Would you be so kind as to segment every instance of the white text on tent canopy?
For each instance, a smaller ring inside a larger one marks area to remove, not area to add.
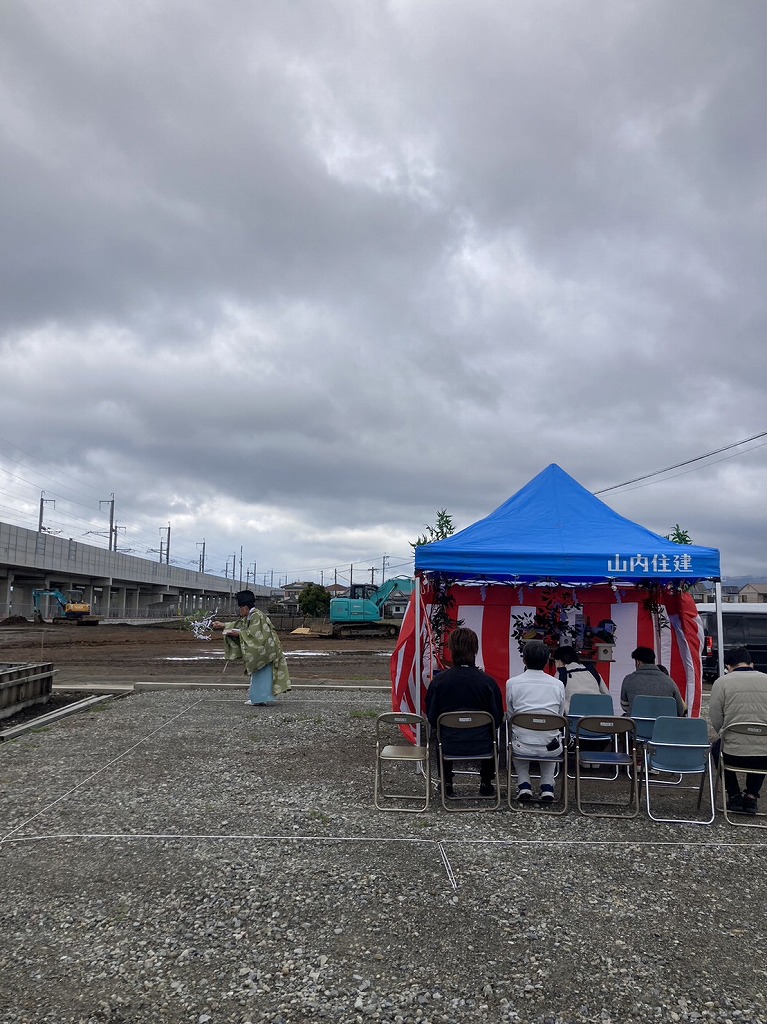
[[[687,553],[670,556],[660,553],[649,555],[638,554],[631,557],[623,557],[617,552],[613,559],[608,560],[607,571],[611,573],[635,573],[639,572],[653,575],[662,574],[687,574],[694,575],[693,557]]]

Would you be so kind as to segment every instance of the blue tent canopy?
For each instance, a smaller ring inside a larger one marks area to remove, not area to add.
[[[617,514],[555,464],[551,464],[487,517],[448,538],[418,547],[415,553],[415,571],[444,574],[456,580],[514,582],[557,582],[571,584],[665,582],[692,583],[703,579],[720,579],[720,557],[717,549],[693,545],[678,545]]]

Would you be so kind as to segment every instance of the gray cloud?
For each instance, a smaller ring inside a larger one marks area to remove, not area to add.
[[[242,543],[260,563],[290,572],[409,552],[408,544],[445,505],[461,527],[486,514],[552,460],[595,490],[759,432],[766,369],[765,328],[765,12],[762,4],[593,2],[502,5],[487,2],[338,4],[156,3],[52,3],[40,0],[0,12],[0,231],[0,354],[3,370],[0,463],[7,473],[0,517],[35,518],[40,489],[59,494],[50,520],[75,531],[98,525],[98,501],[115,491],[130,536],[147,548],[170,519],[179,554],[193,561],[201,536],[223,558]],[[767,573],[763,532],[765,448],[667,480],[605,496],[618,511],[664,533],[680,521],[698,542],[720,546],[726,573]]]

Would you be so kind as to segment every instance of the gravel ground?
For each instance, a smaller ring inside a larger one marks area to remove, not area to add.
[[[0,809],[0,1016],[4,1024],[25,1024],[297,1022],[441,1022],[518,1021],[544,1024],[675,1021],[767,1023],[764,870],[767,831],[728,827],[719,815],[713,827],[585,819],[573,810],[563,817],[522,813],[447,814],[435,803],[426,815],[382,814],[372,806],[374,716],[386,707],[386,694],[311,690],[289,693],[273,708],[249,709],[229,691],[138,692],[2,745],[0,754],[3,800]],[[694,808],[690,795],[666,793],[660,806]]]

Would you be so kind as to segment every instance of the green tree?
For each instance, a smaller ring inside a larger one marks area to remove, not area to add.
[[[691,545],[692,541],[689,533],[685,530],[677,523],[669,534],[663,536],[666,537],[664,538],[681,545]]]
[[[442,652],[447,637],[454,628],[463,622],[451,616],[454,599],[450,593],[451,580],[441,574],[436,574],[431,577],[432,597],[432,605],[430,621],[437,651]],[[420,546],[445,539],[453,534],[455,530],[452,519],[445,508],[436,512],[436,525],[426,527],[426,533],[422,534],[416,541],[411,543],[413,550]]]
[[[414,549],[419,546],[444,539],[452,535],[455,529],[453,524],[452,517],[447,513],[446,509],[436,511],[436,522],[435,526],[426,526],[426,532],[418,538],[415,542],[411,542],[411,547]]]
[[[326,589],[318,584],[310,583],[301,592],[298,597],[298,605],[300,610],[303,615],[313,617],[318,617],[326,615],[329,609],[330,599],[330,595]]]

